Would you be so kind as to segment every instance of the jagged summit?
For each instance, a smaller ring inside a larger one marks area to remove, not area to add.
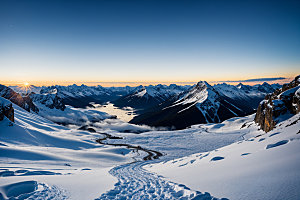
[[[199,81],[194,87],[187,91],[175,102],[173,106],[176,105],[183,104],[196,103],[200,103],[204,102],[207,98],[215,98],[217,94],[216,94],[217,92],[213,89],[214,88],[205,81]]]
[[[244,86],[242,83],[239,83],[236,87],[240,89]]]

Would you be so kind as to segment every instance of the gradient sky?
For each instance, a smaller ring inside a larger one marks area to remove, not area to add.
[[[0,79],[2,83],[23,81],[32,82],[93,82],[136,81],[141,82],[154,81],[163,82],[211,80],[236,80],[263,77],[291,77],[300,73],[300,1],[275,0],[265,1],[226,1],[194,0],[171,1],[141,0],[134,1],[94,0],[79,1],[71,0],[62,1],[48,0],[39,1],[19,0],[0,0]]]

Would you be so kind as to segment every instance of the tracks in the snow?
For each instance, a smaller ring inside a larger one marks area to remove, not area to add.
[[[118,182],[116,183],[114,188],[107,192],[101,195],[97,200],[115,200],[119,199],[126,200],[149,200],[153,199],[162,200],[166,199],[171,200],[183,199],[206,200],[218,200],[207,193],[201,193],[201,192],[192,190],[184,185],[171,182],[166,180],[160,176],[156,174],[143,169],[143,166],[151,161],[142,162],[141,161],[118,166],[110,170],[110,174],[118,178]]]
[[[113,199],[117,200],[121,199],[127,200],[132,199],[137,200],[141,199],[145,200],[154,199],[168,199],[173,200],[177,199],[212,200],[216,200],[218,199],[213,197],[208,193],[201,193],[201,192],[192,190],[184,185],[171,182],[166,180],[160,176],[156,174],[143,169],[144,165],[148,164],[163,155],[163,154],[157,151],[143,148],[142,147],[128,144],[109,143],[105,142],[108,139],[124,139],[120,137],[113,136],[107,133],[100,133],[106,137],[99,139],[95,140],[99,143],[104,145],[121,146],[138,151],[139,150],[146,152],[148,155],[143,158],[144,162],[138,161],[118,166],[110,170],[110,174],[119,179],[117,183],[116,183],[114,188],[107,192],[101,195],[97,200],[109,200]]]
[[[99,133],[105,136],[103,137],[105,138],[97,139],[96,142],[97,142],[104,145],[119,146],[127,147],[127,148],[139,151],[139,150],[142,151],[146,152],[148,155],[144,157],[143,156],[143,160],[150,160],[157,159],[162,156],[163,156],[163,154],[159,152],[154,150],[150,150],[142,147],[141,146],[137,146],[128,144],[118,143],[111,143],[103,142],[108,139],[122,139],[124,138],[120,137],[113,136],[107,133]]]

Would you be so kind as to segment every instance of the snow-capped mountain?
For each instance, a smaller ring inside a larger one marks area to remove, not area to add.
[[[61,98],[59,98],[57,94],[36,94],[32,92],[32,93],[29,94],[29,96],[35,103],[39,103],[42,104],[51,109],[55,108],[63,111],[66,107],[64,103],[63,103]]]
[[[106,89],[100,86],[91,86],[91,87],[84,85],[78,86],[74,84],[75,85],[63,86],[54,86],[44,87],[40,90],[40,94],[52,94],[50,95],[56,94],[61,100],[62,98],[63,103],[69,105],[82,108],[88,106],[90,106],[90,102],[102,103],[108,100],[112,97],[111,93]]]
[[[22,95],[23,96],[25,96],[33,92],[34,93],[40,93],[40,90],[43,88],[39,86],[29,85],[25,87],[19,86],[7,86],[16,92]]]
[[[38,108],[43,107],[43,116],[47,118],[47,112],[52,113],[54,108],[59,113],[65,109],[67,104],[73,107],[84,108],[92,102],[99,103],[110,101],[117,107],[131,107],[137,109],[140,116],[136,117],[130,122],[140,124],[145,124],[153,126],[167,126],[179,128],[183,128],[198,123],[203,123],[220,122],[231,117],[238,116],[243,116],[249,113],[253,113],[259,103],[267,93],[272,92],[279,86],[266,83],[261,85],[249,86],[241,84],[236,86],[225,84],[225,83],[212,86],[205,82],[200,82],[194,86],[181,86],[173,84],[168,86],[159,84],[155,85],[132,87],[113,87],[105,88],[101,86],[89,86],[83,85],[79,86],[75,85],[65,86],[35,87],[36,93],[32,92],[24,97],[7,87],[2,90],[2,94],[7,98],[7,94],[14,93],[14,95],[9,95],[8,100],[13,96],[17,96],[27,104],[31,102],[32,108],[36,107],[35,112],[38,112]],[[19,103],[20,107],[28,108],[28,105],[23,105]],[[54,120],[61,123],[61,120]]]
[[[165,102],[158,108],[149,110],[144,114],[136,117],[130,122],[140,124],[145,124],[153,126],[170,126],[179,129],[198,123],[217,123],[229,118],[239,116],[243,116],[254,112],[260,102],[268,92],[273,92],[275,89],[266,83],[263,87],[257,86],[245,86],[240,84],[237,86],[229,85],[224,83],[213,86],[204,81],[201,81],[196,85],[182,94],[178,95],[176,99]]]
[[[261,92],[268,93],[273,90],[275,90],[281,88],[281,85],[277,83],[275,84],[271,84],[271,85],[266,82],[262,83],[264,84],[258,84],[253,86],[245,85],[241,83],[238,84],[237,87],[238,88],[246,92],[247,93],[251,93],[259,91]]]
[[[129,106],[134,108],[143,109],[153,106],[157,105],[171,97],[180,93],[187,89],[190,86],[180,86],[173,84],[169,86],[164,85],[129,87],[131,86],[119,87],[112,87],[92,86],[88,86],[84,85],[78,86],[74,84],[69,86],[58,86],[42,87],[39,93],[45,95],[51,95],[55,94],[59,98],[61,99],[63,104],[70,105],[75,106],[73,107],[83,108],[87,106],[93,106],[89,103],[94,102],[100,104],[104,103],[108,101],[113,102],[115,106],[122,107],[127,107]]]
[[[31,111],[36,112],[40,111],[38,109],[32,101],[32,99],[27,95],[28,96],[23,96],[16,92],[12,89],[6,86],[0,84],[0,97],[2,97],[9,100],[14,103],[26,110],[30,112]]]
[[[64,104],[79,108],[84,108],[87,106],[93,106],[89,103],[94,102],[100,104],[104,103],[108,101],[113,101],[123,96],[133,92],[136,90],[136,87],[132,87],[128,86],[124,87],[103,87],[99,85],[97,86],[93,86],[79,85],[81,86],[75,84],[67,86],[58,86],[60,85],[46,87],[42,87],[39,94],[55,94],[61,99]]]
[[[152,86],[154,85],[144,86],[138,86],[135,90],[135,91],[129,94],[124,96],[113,102],[116,106],[121,107],[125,107],[129,106],[137,109],[141,109],[144,110],[151,107],[156,106],[165,101],[178,95],[183,92],[188,88],[191,86],[180,86],[173,84],[172,84],[168,86],[159,84],[159,85]]]

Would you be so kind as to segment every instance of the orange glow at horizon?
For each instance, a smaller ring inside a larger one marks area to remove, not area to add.
[[[59,85],[66,86],[75,84],[77,85],[81,85],[83,84],[89,86],[95,86],[100,85],[104,87],[111,87],[113,86],[118,87],[129,86],[150,85],[154,85],[161,84],[168,85],[172,84],[183,85],[191,85],[195,84],[202,79],[198,79],[200,80],[182,81],[32,81],[28,82],[20,81],[0,81],[0,85],[1,84],[9,86],[18,86],[28,90],[29,87],[36,86],[46,86]],[[250,82],[242,81],[237,81],[241,79],[239,79],[227,81],[223,79],[224,80],[204,80],[213,85],[220,83],[225,83],[233,85],[237,85],[240,82],[247,85],[253,85],[262,83],[263,81]],[[277,83],[281,84],[286,83],[291,81],[294,77],[289,77],[287,78],[282,80],[268,81],[267,82],[271,84],[273,83]]]

